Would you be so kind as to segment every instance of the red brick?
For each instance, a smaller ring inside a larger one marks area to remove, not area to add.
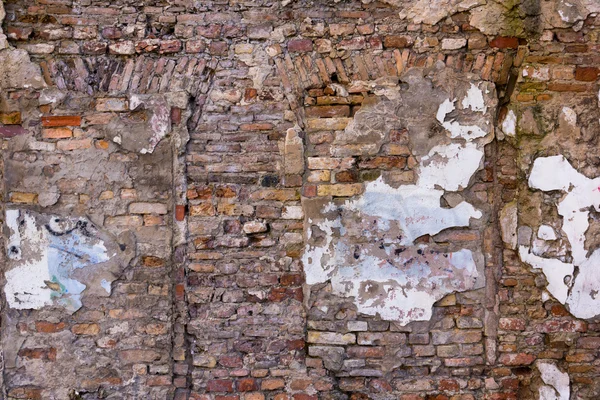
[[[254,391],[258,390],[258,385],[255,379],[253,378],[245,378],[237,381],[237,390],[241,392],[247,392]]]
[[[160,42],[160,46],[159,51],[161,54],[170,53],[175,53],[180,51],[182,47],[181,41],[177,40],[165,40]]]
[[[411,37],[407,36],[387,36],[383,38],[383,43],[384,47],[389,48],[406,48],[412,46],[413,41]]]
[[[213,55],[226,55],[228,51],[228,46],[227,42],[219,41],[214,41],[210,43],[208,48],[208,52]]]
[[[316,395],[300,394],[296,394],[294,395],[293,396],[293,400],[318,400],[318,396]]]
[[[511,37],[497,36],[497,37],[490,41],[490,47],[501,48],[518,48],[519,44],[519,39],[515,37]]]
[[[234,390],[233,386],[234,386],[232,380],[222,379],[216,379],[212,380],[208,380],[206,390],[209,392],[233,392]]]
[[[596,80],[600,74],[600,69],[595,67],[577,67],[575,70],[575,79],[578,81],[591,82]]]
[[[293,289],[289,288],[272,288],[269,293],[268,297],[270,301],[279,302],[289,299],[295,299],[302,302],[303,297],[302,288]]]
[[[163,375],[159,376],[148,377],[147,384],[149,386],[170,386],[172,382],[171,376]]]
[[[298,339],[294,340],[289,340],[287,343],[287,349],[290,350],[300,350],[304,348],[305,346],[305,341],[302,339]]]
[[[526,353],[504,353],[500,355],[499,360],[500,363],[505,365],[514,366],[530,365],[535,361],[536,357],[535,355]]]
[[[240,368],[243,366],[243,362],[242,358],[238,355],[224,355],[219,358],[219,364],[225,367],[230,368]]]
[[[460,389],[459,383],[456,380],[452,379],[444,379],[440,380],[438,385],[438,389],[444,391],[459,391]]]
[[[507,330],[516,330],[521,331],[525,330],[526,326],[526,324],[525,320],[517,318],[500,318],[499,323],[499,325],[500,329]]]
[[[289,52],[311,52],[313,49],[313,45],[312,40],[308,39],[292,39],[294,40],[290,40],[287,44],[287,47]]]
[[[301,274],[285,274],[281,276],[280,280],[280,284],[284,286],[294,286],[301,285],[303,282],[303,278]]]
[[[261,383],[261,390],[271,391],[273,390],[277,390],[285,387],[285,381],[282,379],[276,378],[272,378],[270,379],[264,379]]]

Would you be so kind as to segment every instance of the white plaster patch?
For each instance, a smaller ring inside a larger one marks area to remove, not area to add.
[[[574,127],[578,126],[577,125],[577,116],[576,112],[572,109],[568,107],[563,107],[561,111],[566,122],[570,125]]]
[[[595,250],[589,257],[585,246],[586,232],[589,226],[588,218],[591,207],[600,212],[600,178],[590,179],[576,171],[563,155],[549,157],[543,157],[535,160],[529,180],[530,187],[544,191],[552,191],[559,190],[567,194],[557,204],[558,213],[562,218],[562,229],[571,246],[572,263],[567,263],[560,260],[541,257],[533,254],[528,246],[521,246],[519,252],[521,259],[535,268],[541,268],[549,283],[547,289],[557,300],[566,305],[570,312],[578,318],[592,318],[600,313],[600,276],[596,271],[596,267],[600,261],[600,250]],[[579,274],[575,277],[573,273],[576,266],[579,270]]]
[[[482,128],[476,125],[462,125],[455,120],[445,121],[447,114],[455,110],[454,104],[457,100],[446,99],[439,107],[435,118],[441,123],[444,128],[450,132],[451,138],[462,138],[468,141],[487,136],[487,133]],[[476,88],[480,93],[482,93],[480,89]],[[465,99],[470,97],[468,95]],[[470,104],[470,99],[468,103]]]
[[[487,107],[485,103],[482,91],[478,87],[471,83],[470,89],[467,92],[467,96],[463,98],[462,103],[463,108],[465,109],[470,107],[472,111],[480,112],[484,113],[487,111]]]
[[[7,246],[7,254],[11,262],[6,273],[6,284],[4,290],[9,306],[16,309],[37,309],[54,304],[61,306],[72,313],[81,307],[80,296],[87,286],[72,276],[75,271],[90,265],[107,261],[116,254],[109,254],[104,242],[92,233],[93,229],[85,219],[62,218],[53,216],[47,217],[43,220],[30,212],[22,210],[6,210],[6,223],[11,234]]]
[[[333,229],[342,229],[340,218],[334,220],[325,220],[319,223],[319,229],[325,233],[326,242],[321,246],[316,246],[312,248],[307,248],[303,255],[302,262],[303,260],[306,277],[306,283],[310,285],[327,281],[331,272],[333,271],[336,265],[335,258]],[[307,233],[307,239],[311,239],[313,230],[309,229]],[[308,220],[308,226],[312,225],[312,221]]]
[[[501,126],[502,127],[502,131],[505,135],[514,137],[516,134],[516,127],[517,119],[515,114],[513,110],[509,110]]]
[[[536,364],[537,368],[540,372],[541,378],[545,385],[540,386],[539,391],[539,400],[570,400],[570,384],[569,375],[565,372],[560,371],[554,363],[542,361],[538,361]]]
[[[554,230],[551,226],[547,225],[541,225],[538,230],[538,238],[549,241],[556,240],[557,238],[556,234]]]
[[[437,146],[432,149],[427,156],[422,158],[419,180],[417,186],[424,188],[432,189],[438,186],[445,190],[454,192],[466,188],[473,174],[478,170],[483,159],[484,153],[473,143],[460,144],[456,143],[452,143],[448,145]]]
[[[519,246],[519,253],[521,260],[535,268],[542,270],[548,281],[547,289],[557,300],[563,304],[567,302],[569,286],[565,283],[565,279],[572,280],[573,276],[574,268],[573,264],[565,263],[557,259],[548,259],[537,256],[529,252],[529,248],[525,246]]]
[[[112,289],[111,286],[111,282],[107,281],[106,279],[102,279],[101,283],[100,283],[101,285],[108,294],[110,294]]]
[[[386,184],[381,177],[374,181],[367,184],[364,194],[359,199],[347,202],[346,207],[351,210],[356,210],[367,216],[376,217],[388,225],[392,222],[398,223],[403,233],[399,241],[401,245],[412,245],[415,239],[426,234],[434,235],[449,227],[460,227],[469,225],[470,218],[479,218],[483,215],[470,204],[464,201],[453,208],[440,208],[440,200],[444,191],[432,188],[435,184],[434,176],[430,175],[425,184],[407,185],[394,188]],[[443,173],[439,176],[440,187],[447,182],[447,175]],[[443,169],[441,163],[438,168]],[[470,172],[466,168],[465,173]]]

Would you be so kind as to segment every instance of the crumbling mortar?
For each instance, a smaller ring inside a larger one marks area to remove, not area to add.
[[[186,385],[187,393],[185,399],[189,398],[189,393],[192,387],[193,360],[191,354],[191,339],[187,331],[189,319],[188,303],[185,297],[187,290],[187,249],[191,241],[189,240],[186,193],[187,189],[187,173],[185,157],[190,140],[189,127],[191,117],[195,115],[195,108],[203,106],[196,103],[194,97],[189,97],[187,106],[180,122],[181,127],[173,134],[178,136],[172,139],[173,163],[173,177],[172,194],[174,201],[172,217],[176,233],[173,235],[172,246],[172,260],[173,266],[171,275],[172,317],[171,348],[176,349],[177,324],[181,324],[183,329],[185,356],[185,361],[188,366],[186,377]],[[177,285],[184,285],[184,301],[177,300]],[[175,366],[176,360],[172,356],[171,363],[171,370],[175,379]],[[183,219],[179,220],[178,207],[184,207]],[[174,395],[183,388],[173,388]],[[183,277],[179,276],[179,270],[183,270]],[[214,75],[209,71],[209,79]],[[199,112],[199,117],[203,114]]]

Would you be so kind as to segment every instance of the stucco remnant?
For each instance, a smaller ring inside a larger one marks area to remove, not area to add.
[[[487,4],[484,0],[443,0],[434,2],[427,0],[420,0],[415,2],[409,2],[406,9],[400,12],[400,16],[411,20],[415,23],[421,23],[434,25],[443,19],[457,12],[461,12],[466,11],[474,7]],[[387,0],[385,2],[398,5],[399,1]]]
[[[570,383],[569,376],[566,372],[562,372],[554,363],[545,361],[538,361],[536,364],[537,368],[540,372],[542,381],[545,384],[540,386],[538,391],[540,400],[570,400]]]
[[[188,96],[184,92],[172,93],[169,97],[161,95],[149,95],[131,94],[128,100],[123,99],[121,104],[115,104],[111,107],[123,107],[120,111],[124,111],[128,108],[130,112],[117,114],[110,122],[106,131],[108,137],[125,149],[143,154],[152,153],[161,140],[171,133],[172,124],[171,117],[171,107],[177,107],[183,109],[187,108]]]
[[[555,298],[566,306],[573,315],[579,318],[591,318],[600,314],[600,277],[597,273],[597,266],[600,259],[600,250],[595,250],[590,255],[585,245],[586,233],[589,227],[588,217],[592,206],[596,211],[600,211],[600,178],[591,179],[578,172],[562,155],[547,157],[540,157],[535,160],[529,179],[529,187],[546,192],[559,191],[565,194],[557,204],[558,213],[562,218],[562,231],[570,245],[570,257],[554,258],[545,258],[543,251],[537,251],[531,246],[520,244],[519,253],[522,261],[542,270],[548,281],[547,289]],[[556,236],[542,225],[538,234],[540,239],[555,240]]]
[[[6,222],[9,232],[6,251],[9,259],[4,290],[9,306],[16,309],[40,309],[47,306],[55,306],[62,307],[72,314],[82,306],[81,297],[84,292],[98,296],[109,296],[111,292],[111,282],[117,278],[124,264],[128,262],[133,251],[133,245],[126,240],[120,244],[101,232],[86,218],[64,217],[36,213],[27,210],[11,209],[6,211]]]
[[[345,144],[368,144],[367,154],[378,148],[386,133],[384,129],[403,123],[403,117],[411,116],[412,128],[408,129],[410,137],[417,136],[423,139],[420,130],[436,122],[444,128],[439,136],[420,141],[421,147],[412,151],[418,155],[418,176],[415,184],[405,184],[395,187],[382,176],[366,185],[363,195],[343,201],[324,198],[304,201],[307,216],[306,233],[307,241],[303,261],[308,285],[331,280],[334,294],[353,298],[359,312],[406,324],[414,320],[430,320],[434,303],[449,293],[474,289],[482,287],[484,278],[480,269],[482,256],[478,251],[465,248],[442,248],[432,244],[415,244],[415,240],[425,235],[434,235],[446,229],[469,226],[471,221],[482,217],[483,213],[467,201],[459,201],[452,207],[441,207],[441,200],[443,195],[462,191],[469,186],[472,176],[483,166],[483,145],[492,139],[491,111],[496,105],[493,90],[486,82],[475,84],[456,81],[453,96],[433,89],[431,83],[411,72],[407,80],[410,87],[419,88],[422,101],[434,101],[429,115],[420,113],[420,118],[412,107],[420,104],[409,98],[409,94],[388,97],[372,103],[370,108],[364,106],[341,135]],[[357,128],[364,125],[371,128],[363,132]],[[357,147],[356,152],[364,152],[364,148]],[[386,110],[392,114],[380,117]],[[367,124],[372,117],[374,124]]]

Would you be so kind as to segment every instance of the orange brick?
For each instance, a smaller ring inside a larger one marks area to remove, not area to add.
[[[94,144],[97,149],[101,149],[104,150],[108,149],[109,145],[109,142],[105,140],[96,140]]]
[[[534,96],[532,94],[520,93],[519,93],[516,98],[518,101],[523,102],[533,101],[534,100]]]
[[[81,126],[81,116],[43,116],[42,119],[42,126],[47,127],[53,127],[74,126]]]
[[[73,135],[72,129],[63,127],[64,128],[55,128],[43,129],[42,132],[42,137],[48,139],[63,139],[72,137]]]
[[[77,335],[96,335],[100,332],[100,328],[98,324],[75,324],[71,329],[72,332]]]
[[[37,332],[49,333],[53,333],[61,331],[65,329],[67,325],[63,322],[57,323],[53,323],[45,321],[36,321],[35,324],[35,328]]]

